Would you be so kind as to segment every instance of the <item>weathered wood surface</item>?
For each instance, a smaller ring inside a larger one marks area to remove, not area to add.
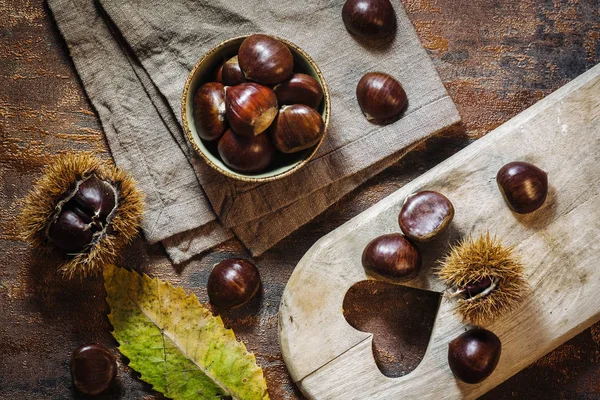
[[[465,129],[452,130],[428,142],[424,147],[370,181],[256,261],[260,265],[264,286],[262,297],[247,308],[221,314],[225,321],[257,356],[265,370],[272,399],[299,399],[282,361],[277,340],[276,312],[285,284],[298,261],[317,239],[334,229],[518,113],[600,61],[600,9],[596,0],[568,1],[403,0],[404,5],[463,118]],[[110,335],[101,280],[65,283],[45,268],[45,261],[18,239],[15,218],[18,212],[18,200],[24,196],[45,165],[48,156],[69,149],[91,150],[108,157],[101,129],[77,79],[61,41],[42,0],[0,0],[0,352],[0,399],[39,399],[74,398],[67,362],[70,352],[83,343],[97,341],[114,349],[115,344]],[[598,398],[600,394],[600,323],[581,334],[483,397],[488,399],[517,398]],[[429,317],[438,299],[424,299],[401,287],[371,284],[361,289],[347,307],[348,319],[363,330],[386,334],[376,335],[378,359],[387,373],[399,376],[418,363],[425,344],[412,341],[406,353],[398,354],[397,325],[392,324],[395,306],[423,300],[412,315]],[[176,270],[169,264],[160,246],[149,247],[140,239],[124,255],[127,264],[178,284],[197,294],[202,301],[207,302],[205,285],[210,267],[220,259],[247,254],[237,241],[232,241]],[[119,390],[103,398],[140,399],[161,398],[129,372],[124,359],[119,359]],[[381,300],[385,306],[373,310],[373,301]]]
[[[445,399],[474,398],[480,396],[600,319],[600,269],[600,186],[600,64],[528,109],[318,241],[299,262],[284,291],[279,316],[280,342],[284,359],[292,378],[309,397],[317,399],[381,399],[396,398]],[[407,196],[421,190],[440,191],[454,203],[456,214],[447,237],[419,246],[425,261],[421,275],[403,285],[442,293],[445,285],[435,276],[436,259],[447,251],[449,243],[469,235],[477,236],[489,231],[515,250],[524,263],[526,279],[532,287],[522,305],[512,313],[487,325],[502,341],[502,355],[495,373],[478,385],[463,385],[453,377],[447,362],[448,343],[466,329],[453,310],[454,301],[442,300],[427,351],[419,366],[407,376],[391,379],[380,373],[373,358],[371,334],[354,329],[346,321],[342,312],[345,295],[354,284],[368,279],[360,261],[363,249],[374,237],[398,231],[398,214]],[[551,188],[549,196],[542,208],[528,215],[519,215],[510,211],[505,204],[495,182],[495,175],[502,166],[510,161],[528,161],[548,172]]]

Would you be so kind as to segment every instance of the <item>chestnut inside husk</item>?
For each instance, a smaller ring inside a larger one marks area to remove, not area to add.
[[[70,368],[74,386],[83,394],[93,396],[100,394],[106,391],[110,388],[116,377],[117,373],[117,366],[115,357],[103,346],[98,344],[91,344],[80,347],[72,353],[70,363]]]
[[[260,273],[254,264],[247,260],[234,258],[224,260],[214,266],[207,283],[207,290],[210,301],[218,307],[228,309],[238,307],[249,301],[257,292],[261,283]]]
[[[481,382],[489,376],[493,372],[497,365],[501,354],[501,343],[499,338],[492,332],[485,329],[477,328],[463,333],[449,343],[448,352],[448,362],[451,370],[456,377],[465,383],[474,384]]]
[[[134,181],[123,171],[87,153],[61,155],[52,159],[43,176],[36,182],[34,187],[24,201],[24,206],[20,218],[24,238],[35,246],[62,254],[60,270],[64,275],[70,278],[77,276],[83,277],[100,273],[105,265],[113,263],[121,248],[137,234],[143,211],[143,194],[136,189]]]

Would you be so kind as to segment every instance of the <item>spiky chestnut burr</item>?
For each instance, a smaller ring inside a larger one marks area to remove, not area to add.
[[[50,162],[43,176],[35,183],[34,187],[25,199],[20,219],[24,239],[33,245],[49,251],[60,253],[62,258],[59,270],[66,278],[93,276],[100,273],[105,265],[113,263],[119,251],[137,234],[141,221],[143,210],[143,196],[130,176],[113,165],[99,159],[88,153],[70,154],[58,156]]]
[[[448,286],[447,296],[451,298],[458,298],[455,309],[465,322],[477,325],[483,325],[512,310],[519,304],[528,286],[523,274],[523,266],[511,247],[506,247],[501,244],[500,240],[487,233],[476,238],[469,236],[451,248],[449,252],[441,261],[441,266],[437,273],[438,277]]]

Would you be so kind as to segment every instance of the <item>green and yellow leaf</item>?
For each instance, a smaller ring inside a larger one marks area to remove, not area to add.
[[[173,399],[220,399],[230,397],[241,400],[269,399],[262,369],[257,365],[254,355],[247,351],[244,344],[236,340],[233,331],[225,328],[220,317],[215,317],[202,305],[194,294],[189,295],[180,287],[174,287],[169,283],[114,266],[105,268],[104,276],[107,300],[111,310],[109,318],[114,328],[113,335],[120,345],[118,350],[130,360],[130,367],[141,373],[141,379],[153,385],[154,389]]]

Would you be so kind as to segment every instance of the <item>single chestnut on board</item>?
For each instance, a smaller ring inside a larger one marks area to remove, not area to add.
[[[249,137],[241,136],[228,129],[221,138],[218,143],[217,149],[220,156],[225,164],[234,170],[249,173],[257,173],[262,171],[270,165],[274,155],[274,148],[267,134],[261,134],[257,136]]]
[[[288,106],[284,106],[280,111],[277,117],[269,129],[269,133],[276,149],[284,153],[294,153],[312,147],[318,143],[322,136],[324,131],[324,124],[321,115],[311,107],[299,104]]]
[[[218,307],[228,309],[238,307],[248,302],[257,292],[261,284],[261,280],[259,272],[255,265],[249,261],[242,259],[227,259],[215,265],[209,277],[207,284],[207,291],[211,303]]]
[[[448,227],[454,216],[454,209],[450,200],[440,193],[433,191],[421,191],[407,197],[402,207],[398,218],[400,227],[403,233],[410,239],[420,242],[426,242],[432,239]]]
[[[532,164],[524,162],[510,162],[502,167],[498,172],[496,178],[498,186],[508,206],[517,213],[522,214],[530,213],[536,210],[542,206],[546,199],[548,191],[548,182],[547,173],[536,166]]]
[[[362,264],[368,274],[377,278],[381,278],[395,282],[410,279],[416,277],[420,271],[422,262],[419,251],[408,241],[404,235],[397,233],[393,233],[380,236],[371,241],[365,248],[362,255]]]
[[[401,84],[395,78],[388,74],[380,72],[369,72],[362,77],[357,85],[356,94],[359,105],[368,120],[380,123],[388,123],[398,118],[405,109],[407,105],[407,96]]]
[[[242,42],[238,52],[238,58],[239,64],[247,79],[266,85],[272,85],[280,83],[289,78],[293,71],[294,62],[292,54],[290,50],[285,44],[278,40],[269,36],[261,34],[255,34],[248,37]]]
[[[274,93],[270,88],[254,83],[243,83],[239,85],[228,87],[225,96],[226,100],[225,105],[226,118],[230,125],[237,134],[244,136],[253,136],[258,135],[268,128],[277,115],[278,111],[278,106],[277,99]]]
[[[456,378],[466,383],[473,384],[479,383],[488,377],[493,372],[497,365],[501,354],[501,343],[498,337],[494,333],[482,328],[475,328],[463,333],[449,343],[448,354],[448,362],[451,370]]]
[[[228,86],[234,86],[243,83],[247,81],[242,70],[241,69],[238,62],[238,58],[239,57],[235,56],[225,62],[222,67],[222,81],[223,85]]]
[[[323,99],[323,89],[316,79],[309,75],[301,73],[294,73],[290,79],[279,84],[273,89],[277,97],[279,105],[303,104],[316,109]]]
[[[346,28],[351,34],[364,38],[375,39],[387,37],[394,33],[396,26],[396,15],[393,6],[389,0],[347,0],[342,9],[342,18]]]
[[[104,346],[97,344],[91,344],[80,347],[71,354],[70,367],[73,382],[78,391],[86,395],[94,396],[102,393],[109,389],[116,377],[117,371],[117,366],[115,358]]]
[[[225,89],[223,84],[216,82],[210,82],[199,87],[194,96],[193,105],[193,115],[196,125],[198,134],[202,139],[210,141],[218,139],[227,128],[227,122],[225,118]]]

